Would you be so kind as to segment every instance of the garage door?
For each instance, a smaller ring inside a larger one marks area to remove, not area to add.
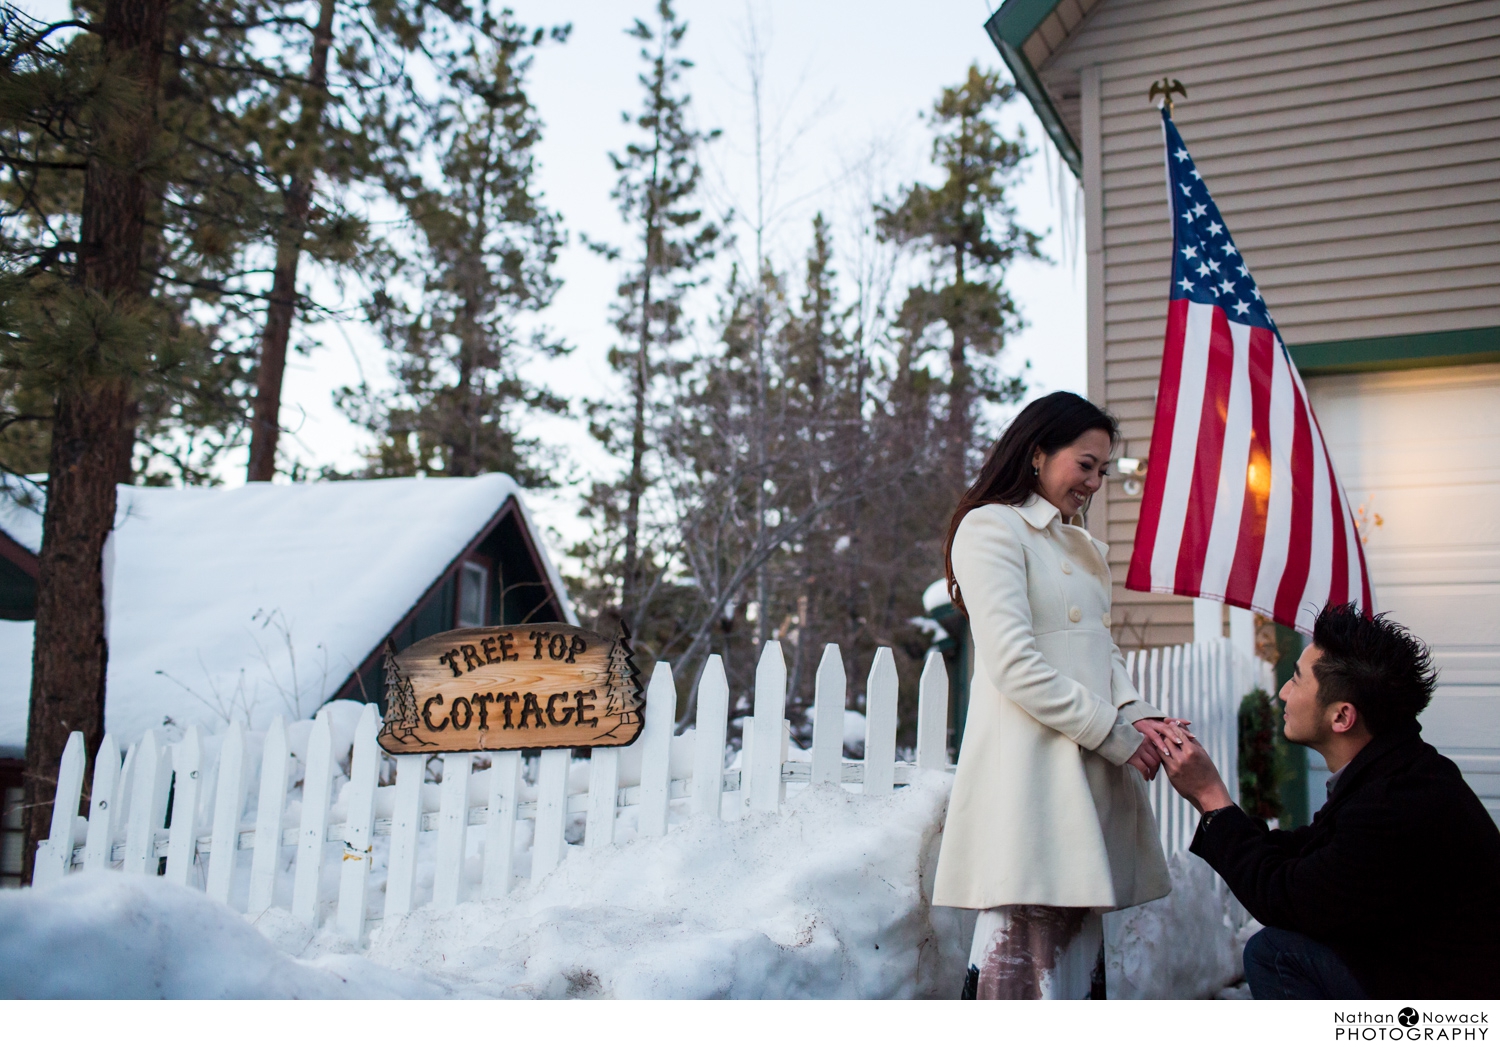
[[[1473,366],[1313,378],[1306,385],[1351,502],[1365,507],[1368,559],[1379,606],[1431,644],[1441,672],[1435,700],[1422,718],[1424,737],[1459,765],[1468,781],[1500,823],[1500,365]]]

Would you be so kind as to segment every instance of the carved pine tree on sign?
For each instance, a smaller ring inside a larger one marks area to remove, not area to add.
[[[630,725],[640,720],[639,709],[641,705],[639,671],[633,661],[633,650],[628,641],[628,634],[624,629],[614,642],[609,653],[606,714],[620,717],[620,725]]]
[[[420,723],[420,716],[414,691],[409,678],[402,674],[396,660],[395,650],[388,638],[384,655],[384,667],[387,707],[381,736],[401,743],[413,745],[424,743],[416,731]]]

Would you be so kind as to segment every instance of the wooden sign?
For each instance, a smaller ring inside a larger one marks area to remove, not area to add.
[[[614,746],[632,743],[643,729],[644,697],[626,634],[614,640],[563,622],[513,626],[458,629],[430,636],[396,654],[388,648],[386,659],[387,710],[378,743],[391,754]]]

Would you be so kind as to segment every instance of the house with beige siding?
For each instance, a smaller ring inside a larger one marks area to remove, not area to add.
[[[1088,393],[1122,421],[1125,457],[1148,460],[1165,322],[1171,246],[1160,124],[1148,88],[1165,76],[1182,82],[1173,116],[1299,366],[1350,500],[1358,506],[1378,605],[1432,643],[1442,671],[1438,696],[1423,720],[1426,737],[1456,760],[1494,813],[1500,814],[1500,0],[1007,0],[985,26],[1019,85],[1080,182],[1085,202]],[[1248,618],[1198,601],[1124,590],[1139,506],[1138,487],[1117,475],[1091,511],[1091,528],[1111,544],[1117,640],[1124,646],[1175,644],[1222,631],[1227,620],[1247,634]]]

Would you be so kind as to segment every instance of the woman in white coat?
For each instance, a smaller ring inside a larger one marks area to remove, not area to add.
[[[1110,633],[1111,583],[1105,545],[1086,532],[1082,513],[1104,480],[1118,431],[1112,417],[1077,395],[1056,392],[1026,406],[998,441],[952,518],[945,550],[950,596],[969,619],[976,651],[968,714],[937,870],[933,904],[979,910],[964,997],[993,998],[1103,998],[1102,913],[1163,897],[1171,886],[1144,784],[1159,768],[1157,737],[1169,723],[1134,690]]]

